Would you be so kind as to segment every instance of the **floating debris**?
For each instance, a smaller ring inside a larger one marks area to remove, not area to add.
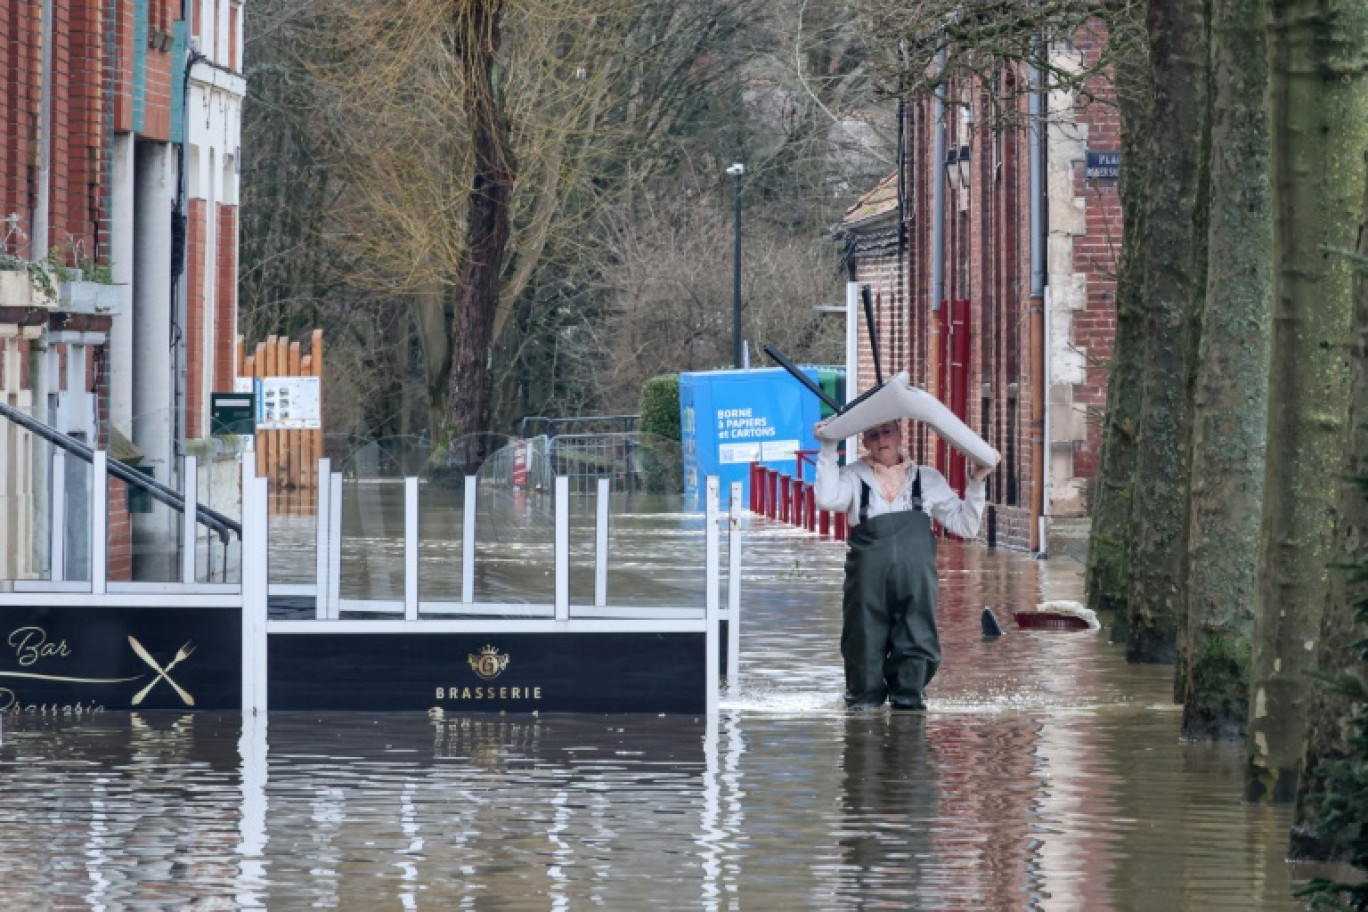
[[[1063,630],[1099,630],[1101,626],[1094,611],[1076,601],[1056,600],[1041,603],[1032,610],[1014,612],[1014,618],[1018,627],[1030,629]]]
[[[1001,626],[992,610],[990,606],[984,606],[981,618],[982,635],[986,638],[994,638],[1002,636],[1004,632]]]

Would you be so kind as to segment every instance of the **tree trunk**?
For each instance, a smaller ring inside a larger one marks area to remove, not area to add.
[[[1328,676],[1355,675],[1368,684],[1357,643],[1368,639],[1368,630],[1355,620],[1355,607],[1368,601],[1368,585],[1362,577],[1351,581],[1346,568],[1363,564],[1368,548],[1368,502],[1361,480],[1368,477],[1368,184],[1366,180],[1357,254],[1357,269],[1350,337],[1350,387],[1343,475],[1338,491],[1339,517],[1333,553],[1336,565],[1330,576],[1329,599],[1321,633],[1321,650],[1318,658],[1319,672]],[[1308,722],[1302,780],[1299,784],[1292,844],[1292,857],[1326,859],[1330,850],[1318,832],[1314,802],[1325,790],[1326,769],[1322,762],[1350,754],[1345,725],[1355,706],[1352,700],[1336,688],[1323,686],[1316,689]]]
[[[1204,9],[1198,0],[1149,0],[1148,19],[1154,110],[1149,159],[1145,296],[1149,350],[1145,363],[1132,523],[1131,588],[1128,598],[1128,660],[1143,662],[1175,662],[1176,634],[1185,582],[1191,423],[1189,382],[1193,332],[1192,306],[1202,263],[1196,251],[1205,250],[1205,234],[1197,232],[1203,200],[1202,153],[1206,122],[1206,53]]]
[[[504,0],[454,0],[453,20],[461,57],[464,114],[471,133],[474,162],[471,191],[468,202],[466,245],[460,260],[453,321],[451,377],[447,393],[448,437],[453,440],[489,432],[493,384],[490,363],[501,276],[510,237],[514,164],[502,95],[495,73]],[[474,462],[482,461],[483,453],[476,452]]]
[[[1247,750],[1246,795],[1253,800],[1291,801],[1295,795],[1314,686],[1307,672],[1315,669],[1323,614],[1329,596],[1332,561],[1348,399],[1347,345],[1352,292],[1352,263],[1345,253],[1354,247],[1361,209],[1362,153],[1368,145],[1368,72],[1364,72],[1368,38],[1368,3],[1363,0],[1274,0],[1269,40],[1275,263],[1264,523],[1261,531],[1262,565],[1257,595]]]
[[[1212,0],[1211,67],[1212,106],[1207,281],[1195,378],[1186,620],[1180,633],[1184,660],[1175,690],[1184,707],[1183,733],[1186,738],[1238,739],[1243,736],[1248,702],[1247,680],[1253,605],[1258,578],[1258,544],[1264,479],[1263,468],[1267,405],[1272,236],[1268,125],[1264,102],[1267,79],[1266,42],[1266,0]]]
[[[1142,21],[1114,22],[1110,25],[1111,42],[1123,49],[1118,56],[1114,79],[1121,116],[1123,166],[1120,181],[1124,231],[1118,270],[1116,296],[1116,332],[1108,378],[1105,428],[1093,503],[1086,580],[1089,605],[1096,610],[1115,610],[1112,633],[1117,642],[1126,640],[1126,601],[1130,583],[1126,552],[1130,534],[1138,423],[1142,397],[1141,372],[1148,354],[1143,327],[1144,207],[1150,122],[1150,74]],[[1135,9],[1125,4],[1118,13]]]
[[[423,355],[424,379],[428,405],[429,439],[440,442],[447,414],[446,401],[450,375],[453,315],[452,310],[453,303],[441,288],[435,288],[416,297],[412,304],[416,330]]]

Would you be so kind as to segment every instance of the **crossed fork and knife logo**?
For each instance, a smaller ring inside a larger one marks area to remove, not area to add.
[[[135,706],[141,703],[158,683],[164,680],[177,693],[187,706],[193,706],[195,702],[193,696],[185,690],[169,676],[169,672],[177,665],[189,657],[196,650],[193,641],[187,641],[176,653],[170,662],[163,667],[159,664],[142,644],[134,636],[129,635],[128,640],[135,653],[156,672],[156,676],[132,698],[131,703]]]

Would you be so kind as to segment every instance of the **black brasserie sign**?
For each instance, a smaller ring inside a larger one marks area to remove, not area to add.
[[[236,608],[164,607],[113,607],[97,610],[79,606],[5,606],[0,612],[0,714],[82,714],[113,710],[237,710],[241,705],[241,618]]]

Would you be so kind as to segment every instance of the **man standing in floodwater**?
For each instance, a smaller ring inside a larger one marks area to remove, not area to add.
[[[970,539],[977,537],[985,501],[985,480],[992,468],[974,465],[969,471],[963,500],[938,471],[912,463],[901,449],[901,427],[894,421],[866,430],[861,437],[867,453],[844,468],[837,466],[837,442],[822,440],[814,488],[816,506],[848,513],[850,530],[845,568],[841,646],[846,681],[845,702],[850,708],[876,708],[888,700],[895,710],[925,710],[924,690],[937,671],[941,657],[936,620],[938,579],[932,519],[953,534]]]

